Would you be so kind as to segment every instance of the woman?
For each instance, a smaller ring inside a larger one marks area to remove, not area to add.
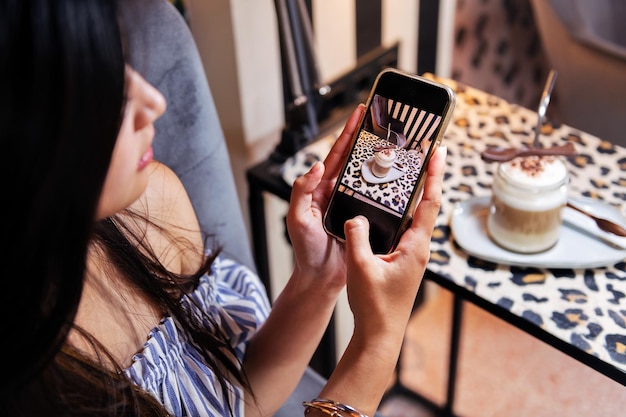
[[[124,43],[114,0],[4,0],[0,5],[1,139],[13,165],[3,165],[7,195],[14,198],[7,206],[2,261],[10,275],[5,281],[2,303],[12,308],[5,322],[7,361],[1,390],[6,415],[79,415],[102,416],[197,415],[272,415],[296,385],[328,323],[339,292],[346,286],[356,325],[351,342],[318,399],[308,403],[305,413],[318,416],[335,412],[343,416],[374,413],[393,372],[410,312],[429,254],[429,241],[440,205],[444,152],[438,152],[431,163],[423,197],[411,226],[392,255],[374,256],[369,246],[367,220],[358,217],[346,223],[346,245],[331,239],[322,228],[322,213],[364,107],[358,106],[324,164],[318,163],[294,185],[287,223],[297,262],[291,278],[270,311],[261,283],[249,270],[219,255],[219,248],[204,248],[195,214],[182,185],[170,169],[152,160],[153,123],[167,108],[162,95],[125,63]]]

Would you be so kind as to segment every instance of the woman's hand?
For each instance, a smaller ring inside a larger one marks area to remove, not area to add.
[[[323,217],[329,202],[330,196],[344,161],[347,157],[351,141],[365,108],[360,104],[348,120],[345,127],[329,153],[323,164],[319,162],[314,165],[308,173],[300,177],[295,181],[292,192],[289,211],[287,215],[287,225],[295,256],[296,273],[315,279],[317,286],[325,281],[339,289],[345,285],[345,270],[344,245],[336,239],[328,235],[323,228]]]
[[[402,237],[395,251],[385,255],[373,255],[369,241],[369,222],[363,217],[359,216],[346,222],[344,229],[346,236],[347,289],[349,302],[354,315],[355,325],[353,336],[342,357],[319,396],[348,404],[369,415],[373,415],[376,410],[393,374],[415,298],[430,255],[430,240],[441,203],[442,182],[446,150],[441,147],[430,160],[423,196],[415,211],[412,223]],[[315,416],[323,414],[316,411]]]
[[[287,216],[287,224],[295,255],[296,266],[293,274],[274,302],[269,317],[248,344],[244,366],[257,402],[246,403],[246,415],[258,415],[260,409],[264,415],[271,415],[280,407],[299,381],[322,337],[332,315],[338,294],[344,288],[346,274],[344,245],[327,234],[323,227],[323,217],[336,179],[346,158],[350,143],[363,111],[363,106],[359,106],[353,113],[323,164],[319,162],[305,175],[297,179],[293,187],[290,207]]]
[[[347,281],[349,302],[355,318],[355,333],[369,338],[380,332],[404,330],[407,322],[430,255],[430,241],[441,203],[442,184],[445,162],[446,148],[439,148],[429,162],[423,197],[416,208],[411,225],[402,236],[396,250],[387,255],[374,255],[369,244],[369,224],[366,218],[360,216],[345,223],[348,277]]]

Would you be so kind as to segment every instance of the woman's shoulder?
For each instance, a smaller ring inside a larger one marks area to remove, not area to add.
[[[150,180],[144,196],[150,198],[166,196],[165,197],[172,195],[173,193],[177,194],[184,190],[184,186],[174,171],[162,162],[156,161],[152,161],[149,168],[151,169]]]
[[[192,273],[196,271],[203,259],[203,245],[200,226],[190,199],[182,183],[174,171],[162,163],[155,161],[150,165],[151,173],[147,188],[139,200],[131,206],[132,210],[149,220],[146,225],[145,235],[161,262],[174,272]]]

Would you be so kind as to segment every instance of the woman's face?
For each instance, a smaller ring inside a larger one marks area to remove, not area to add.
[[[152,160],[153,156],[152,144],[154,136],[154,121],[164,113],[166,106],[165,100],[161,93],[151,85],[140,75],[129,67],[126,67],[126,76],[127,99],[122,123],[112,155],[111,163],[108,170],[97,210],[97,218],[103,218],[109,216],[129,206],[143,193],[147,186],[149,174],[148,165]]]

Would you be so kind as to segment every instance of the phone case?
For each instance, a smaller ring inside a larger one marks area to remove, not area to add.
[[[379,73],[368,97],[366,109],[351,145],[351,150],[338,178],[324,219],[324,226],[328,234],[344,241],[343,225],[345,221],[358,215],[364,215],[370,221],[370,242],[375,253],[387,253],[393,250],[409,224],[423,186],[428,160],[441,141],[455,104],[455,94],[449,87],[426,78],[408,74],[390,67]]]

